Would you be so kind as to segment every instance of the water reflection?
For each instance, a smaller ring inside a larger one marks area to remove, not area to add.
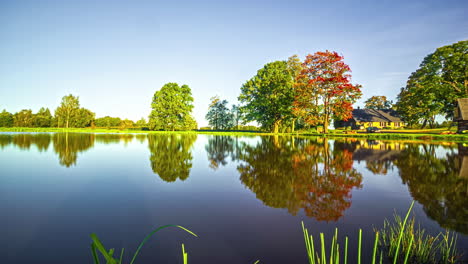
[[[321,138],[271,137],[259,137],[252,139],[243,137],[209,136],[205,148],[210,168],[214,170],[233,162],[239,174],[240,182],[255,194],[257,198],[269,207],[287,209],[290,214],[295,215],[302,210],[308,216],[321,221],[337,221],[352,204],[352,190],[362,188],[362,174],[365,170],[375,175],[397,174],[407,186],[412,197],[421,204],[427,215],[444,227],[463,233],[468,235],[468,147],[461,144],[427,144],[399,141],[368,141],[359,139],[329,140]],[[133,144],[134,139],[141,143],[147,142],[150,153],[150,165],[153,172],[166,182],[183,181],[189,177],[193,162],[192,148],[198,136],[194,134],[149,134],[151,135],[64,133],[46,134],[24,133],[0,133],[0,150],[10,145],[22,150],[30,150],[35,147],[39,152],[53,151],[58,157],[59,165],[69,168],[78,164],[79,155],[94,147],[96,143],[105,144]],[[364,163],[366,169],[358,169],[357,163]]]
[[[446,148],[442,155],[437,153],[438,148],[433,145],[409,145],[401,153],[394,163],[398,167],[400,176],[404,183],[408,185],[410,193],[414,199],[423,205],[424,210],[429,217],[438,222],[440,226],[468,234],[468,154],[464,147],[460,143],[458,154],[455,148]]]
[[[34,145],[41,152],[47,151],[51,142],[51,134],[14,134],[16,135],[10,134],[0,134],[0,148],[4,149],[3,148],[11,144],[12,144],[19,148],[19,149],[28,150]]]
[[[210,163],[209,167],[214,170],[217,170],[220,166],[224,166],[228,163],[228,159],[230,156],[231,161],[235,161],[239,158],[241,148],[239,146],[239,137],[221,136],[209,136],[208,140],[208,144],[206,144],[205,149],[207,153],[209,162]]]
[[[59,158],[59,163],[65,167],[69,167],[76,164],[78,156],[78,153],[83,152],[93,147],[95,139],[95,134],[74,134],[70,135],[69,133],[57,133],[53,135],[53,139],[54,151],[58,154]]]
[[[36,147],[38,151],[43,152],[47,151],[51,143],[53,144],[53,150],[58,156],[60,165],[68,168],[77,165],[78,155],[94,147],[94,143],[97,142],[105,144],[116,144],[122,141],[126,145],[132,141],[135,135],[130,134],[102,134],[80,133],[11,133],[0,133],[0,148],[2,149],[9,145],[13,145],[22,150],[29,150],[32,146]],[[146,134],[142,136],[146,139]]]
[[[192,161],[193,157],[191,152],[191,148],[197,138],[197,134],[187,134],[183,135],[177,134],[165,134],[167,135],[150,134],[148,137],[148,144],[151,155],[150,156],[151,167],[154,173],[159,175],[161,179],[167,182],[173,182],[179,179],[183,181],[188,178],[192,167]]]
[[[353,167],[352,152],[342,148],[336,141],[333,147],[327,140],[321,139],[310,140],[289,138],[263,137],[256,146],[245,145],[240,158],[241,163],[238,167],[241,182],[256,194],[257,198],[264,202],[267,206],[278,208],[287,208],[289,213],[295,215],[299,210],[303,209],[306,215],[321,221],[337,221],[351,204],[351,189],[361,187],[362,175]]]

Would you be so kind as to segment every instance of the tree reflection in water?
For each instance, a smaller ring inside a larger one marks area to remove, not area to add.
[[[191,148],[197,138],[197,134],[167,134],[163,135],[153,134],[148,134],[148,144],[151,155],[150,156],[151,167],[154,173],[158,174],[161,179],[167,182],[173,182],[179,179],[183,181],[188,178],[192,167],[192,161],[193,157],[191,152]]]
[[[214,170],[216,170],[221,166],[225,166],[228,162],[227,160],[230,156],[231,161],[235,161],[239,158],[241,148],[239,146],[239,137],[223,136],[209,136],[208,141],[205,147],[205,149],[208,155],[208,159],[210,164],[209,167]]]
[[[49,146],[51,142],[51,134],[42,133],[38,134],[16,133],[18,134],[0,134],[0,147],[3,148],[8,145],[12,144],[21,149],[30,149],[31,146],[35,145],[38,151],[42,152],[47,151]]]
[[[352,153],[345,149],[340,149],[339,144],[334,144],[333,149],[327,139],[317,139],[311,140],[282,137],[262,137],[260,143],[254,146],[244,145],[240,158],[241,162],[238,168],[240,175],[241,182],[256,194],[257,198],[261,200],[268,206],[278,208],[287,208],[290,213],[294,215],[302,208],[306,215],[321,221],[337,221],[351,204],[351,192],[353,188],[361,188],[362,176],[353,166]]]
[[[82,133],[54,133],[53,136],[53,141],[54,151],[58,154],[59,158],[59,163],[67,168],[77,164],[78,153],[83,152],[94,146],[95,136],[94,134]]]
[[[417,201],[423,205],[423,208],[427,215],[438,222],[440,226],[454,230],[468,235],[468,154],[462,145],[459,145],[458,154],[455,148],[447,148],[441,152],[441,148],[434,145],[422,145],[408,144],[394,164],[398,167],[400,176],[405,184],[407,184],[412,197]]]

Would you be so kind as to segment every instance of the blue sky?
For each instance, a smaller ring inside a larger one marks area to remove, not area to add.
[[[447,0],[443,1],[295,1],[202,1],[78,1],[43,1],[0,0],[0,108],[14,113],[24,108],[36,111],[43,106],[55,109],[64,95],[71,93],[80,97],[81,105],[95,112],[97,117],[108,115],[136,120],[149,115],[153,93],[169,81],[190,85],[195,101],[194,115],[200,126],[207,125],[205,117],[210,97],[217,95],[235,104],[242,84],[249,79],[266,63],[298,54],[302,59],[306,54],[326,50],[336,51],[345,56],[345,61],[352,68],[353,82],[363,85],[363,97],[357,105],[372,95],[384,95],[394,100],[410,73],[416,69],[425,56],[441,46],[468,39],[468,1]]]

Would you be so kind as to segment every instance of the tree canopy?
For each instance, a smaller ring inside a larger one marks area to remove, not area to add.
[[[0,114],[0,127],[12,127],[13,125],[13,114],[12,114],[8,112],[4,109]]]
[[[187,130],[196,128],[197,125],[195,120],[191,115],[194,100],[192,96],[190,87],[187,85],[180,86],[176,83],[166,83],[160,90],[155,92],[152,103],[152,111],[149,117],[149,124],[151,129],[156,130]]]
[[[228,102],[227,100],[220,100],[219,96],[215,96],[211,98],[211,102],[207,113],[205,117],[208,121],[210,126],[214,127],[214,129],[224,129],[222,130],[228,129],[234,126],[234,118],[233,113],[227,108]]]
[[[350,67],[344,63],[342,56],[335,52],[326,51],[307,55],[300,74],[297,79],[296,87],[297,93],[294,103],[294,114],[301,117],[308,123],[312,125],[323,125],[326,134],[328,131],[328,126],[331,119],[348,120],[352,115],[352,104],[362,96],[360,85],[355,85],[351,84],[351,80]]]
[[[242,85],[241,89],[241,93],[238,99],[242,104],[241,110],[245,115],[245,121],[256,121],[261,124],[264,128],[272,130],[274,133],[278,133],[279,127],[284,120],[292,117],[292,105],[294,98],[294,91],[293,87],[294,79],[294,74],[290,70],[286,61],[276,61],[266,64],[263,68],[259,70],[255,76]]]
[[[60,105],[55,111],[55,117],[57,120],[57,125],[60,127],[70,128],[70,121],[74,119],[80,107],[79,98],[74,96],[71,94],[63,97]]]
[[[372,96],[364,102],[365,104],[365,108],[370,109],[380,110],[385,109],[390,109],[392,106],[392,102],[388,100],[386,96]]]
[[[468,40],[458,42],[451,45],[440,47],[433,53],[426,56],[416,71],[411,74],[407,82],[406,87],[402,88],[397,98],[396,109],[408,123],[413,124],[421,122],[433,124],[436,115],[443,115],[447,118],[452,118],[457,98],[463,98],[468,96]]]

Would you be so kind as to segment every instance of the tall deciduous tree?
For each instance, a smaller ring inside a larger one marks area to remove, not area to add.
[[[236,129],[239,129],[239,125],[242,119],[242,113],[241,113],[239,105],[233,104],[231,108],[231,110],[233,126],[235,126]]]
[[[55,117],[57,121],[58,126],[64,126],[69,129],[70,122],[73,118],[77,111],[79,110],[80,106],[79,102],[79,98],[74,96],[71,93],[70,95],[64,96],[62,99],[61,105],[56,109],[55,113]]]
[[[207,113],[205,117],[208,121],[210,126],[212,126],[216,129],[228,129],[234,126],[233,121],[233,116],[227,106],[228,104],[228,100],[220,100],[219,96],[215,96],[211,98],[211,102]]]
[[[370,109],[380,110],[381,109],[390,109],[392,106],[392,102],[388,100],[386,96],[373,96],[371,97],[365,101],[365,108]]]
[[[464,40],[451,45],[440,47],[434,52],[425,57],[420,66],[408,79],[406,87],[403,88],[398,96],[396,106],[398,111],[408,123],[428,122],[432,124],[436,115],[443,115],[447,118],[453,117],[453,111],[455,107],[456,99],[463,98],[468,96],[468,40]]]
[[[12,127],[13,125],[13,114],[12,114],[8,112],[4,109],[0,114],[0,127]]]
[[[291,113],[294,96],[293,84],[294,82],[293,75],[289,69],[286,61],[277,61],[267,64],[261,69],[257,73],[254,77],[247,81],[241,88],[241,94],[237,99],[242,103],[241,110],[245,115],[246,122],[252,121],[256,121],[261,124],[263,128],[271,129],[273,133],[278,133],[281,123],[285,120],[292,117]]]
[[[316,52],[315,54],[307,56],[303,64],[303,68],[296,84],[296,96],[293,110],[296,115],[303,118],[308,123],[312,125],[323,125],[325,134],[328,132],[328,127],[332,118],[335,119],[348,120],[352,115],[352,104],[361,97],[360,85],[355,85],[351,84],[350,67],[344,63],[342,56],[335,52],[326,51],[324,52]]]
[[[149,117],[150,128],[154,130],[173,130],[191,129],[196,128],[196,123],[194,119],[191,115],[194,100],[192,96],[190,87],[187,85],[180,86],[176,83],[166,83],[160,90],[155,92],[152,103],[152,111]]]

